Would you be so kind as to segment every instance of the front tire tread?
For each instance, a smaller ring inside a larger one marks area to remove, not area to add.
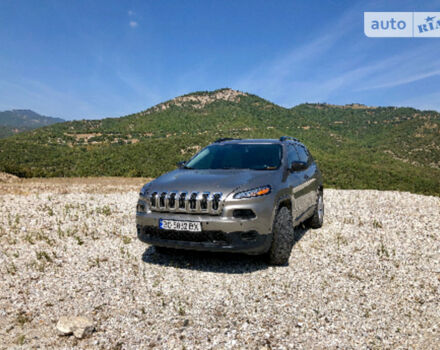
[[[292,248],[295,240],[294,235],[294,230],[292,220],[292,215],[288,207],[281,207],[276,215],[273,225],[273,239],[271,247],[268,253],[268,257],[270,265],[287,265],[288,263]]]

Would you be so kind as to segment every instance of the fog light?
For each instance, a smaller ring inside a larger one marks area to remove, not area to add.
[[[233,216],[234,218],[243,219],[251,219],[256,217],[255,213],[250,209],[237,209],[233,211]]]

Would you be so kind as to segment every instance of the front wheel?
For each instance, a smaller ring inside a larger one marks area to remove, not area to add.
[[[314,212],[311,218],[307,221],[308,226],[314,229],[321,228],[323,224],[324,214],[324,208],[323,191],[321,190],[319,191],[318,192],[317,201]]]
[[[170,248],[158,246],[155,245],[154,248],[156,253],[163,255],[164,254],[166,255],[170,253]]]
[[[268,253],[268,259],[270,264],[275,265],[286,265],[289,259],[294,241],[294,230],[292,220],[292,215],[290,211],[287,207],[282,207],[276,215],[273,225],[273,239],[271,247]]]

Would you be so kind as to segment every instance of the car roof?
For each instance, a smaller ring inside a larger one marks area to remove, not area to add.
[[[221,140],[215,142],[217,143],[260,143],[282,143],[277,139],[224,139],[226,140]]]
[[[281,144],[286,143],[297,143],[302,144],[301,142],[297,140],[287,139],[282,141],[279,139],[234,139],[229,138],[225,139],[220,139],[214,142],[214,143],[227,144],[233,144],[252,143],[256,143],[254,144],[263,143]]]

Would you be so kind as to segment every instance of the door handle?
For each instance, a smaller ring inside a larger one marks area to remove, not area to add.
[[[305,178],[306,180],[310,178],[309,177],[306,173],[304,176],[304,180]]]

